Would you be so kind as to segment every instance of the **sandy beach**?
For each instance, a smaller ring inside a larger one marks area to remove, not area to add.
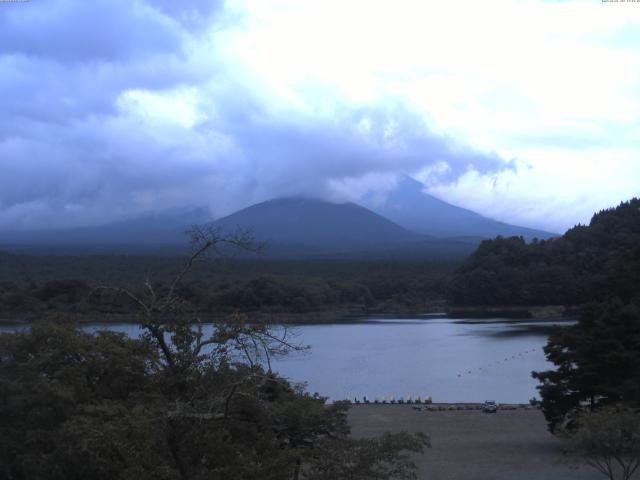
[[[444,480],[602,480],[603,476],[591,468],[572,462],[562,451],[563,443],[546,431],[546,424],[542,413],[537,410],[502,410],[495,414],[487,414],[477,410],[447,411],[416,411],[409,405],[354,405],[348,414],[354,436],[372,436],[388,431],[422,431],[430,436],[432,447],[416,458],[416,462],[419,467],[419,479]]]

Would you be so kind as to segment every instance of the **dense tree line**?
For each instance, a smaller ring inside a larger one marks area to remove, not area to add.
[[[640,199],[633,199],[614,208],[596,213],[588,226],[579,225],[567,231],[562,237],[526,243],[522,237],[499,238],[484,241],[454,274],[448,297],[451,304],[460,305],[578,305],[591,301],[603,301],[612,296],[617,296],[626,302],[638,294],[640,281]]]
[[[540,382],[543,410],[551,430],[563,429],[567,431],[580,430],[584,411],[599,411],[604,408],[640,409],[640,200],[634,199],[615,208],[597,213],[588,227],[576,227],[549,246],[537,244],[521,247],[522,252],[514,258],[528,258],[541,252],[551,268],[554,261],[571,273],[574,280],[558,284],[568,293],[557,298],[560,302],[582,304],[576,325],[560,329],[549,338],[545,351],[547,357],[555,366],[554,370],[532,373]],[[524,285],[514,285],[512,290],[517,293],[526,288],[526,281]],[[551,297],[543,297],[544,302]]]
[[[207,313],[256,312],[271,313],[285,312],[300,313],[335,310],[365,313],[370,312],[423,311],[430,309],[442,308],[448,283],[455,264],[431,262],[277,262],[244,260],[224,264],[215,269],[198,266],[190,278],[180,285],[181,293],[194,312]],[[0,277],[0,315],[6,316],[51,312],[72,313],[87,316],[94,314],[125,314],[131,311],[131,301],[125,295],[96,295],[95,288],[103,284],[129,284],[132,289],[141,288],[136,283],[151,271],[156,285],[160,289],[177,267],[173,258],[133,258],[129,266],[120,264],[121,257],[77,257],[72,265],[66,264],[64,258],[19,257],[23,269],[18,269],[14,257],[0,257],[1,265],[7,270]],[[120,273],[116,278],[103,274],[115,269]]]

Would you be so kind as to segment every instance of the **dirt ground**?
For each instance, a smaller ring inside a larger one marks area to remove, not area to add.
[[[432,447],[416,458],[420,479],[441,480],[600,480],[604,477],[593,469],[570,461],[562,451],[562,442],[548,433],[543,415],[539,410],[526,410],[500,411],[494,415],[476,411],[415,411],[408,405],[354,405],[349,412],[349,419],[352,426],[352,434],[356,436],[373,436],[388,431],[422,431],[430,436]]]

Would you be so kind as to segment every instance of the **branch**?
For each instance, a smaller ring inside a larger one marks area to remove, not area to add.
[[[117,293],[121,293],[126,295],[141,307],[149,317],[151,313],[151,307],[130,291],[127,289],[120,287],[115,287],[100,285],[93,289],[93,290],[90,294],[96,291],[102,290],[106,290],[113,291]]]
[[[297,346],[290,343],[285,340],[286,336],[287,329],[285,327],[285,333],[281,339],[271,334],[267,331],[261,332],[260,334],[265,336],[291,349],[295,351],[300,351],[308,349],[308,346]]]
[[[164,356],[167,363],[170,367],[175,367],[175,360],[174,355],[170,348],[167,344],[164,337],[164,329],[159,326],[152,323],[149,323],[141,325],[146,328],[157,342]]]
[[[238,386],[237,382],[236,384],[234,384],[231,391],[225,400],[224,417],[225,418],[227,418],[229,409],[230,402]]]
[[[191,255],[182,269],[174,279],[172,283],[166,296],[165,307],[169,306],[173,302],[169,303],[174,297],[175,288],[185,275],[189,272],[193,265],[196,259],[205,253],[208,249],[214,245],[214,240],[208,240],[198,249]]]
[[[150,282],[148,275],[145,281],[145,285],[147,289],[150,293],[153,303],[155,304],[157,300],[157,297],[154,289]]]

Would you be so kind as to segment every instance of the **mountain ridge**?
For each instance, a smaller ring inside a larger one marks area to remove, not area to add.
[[[375,212],[410,230],[439,237],[479,237],[483,239],[489,239],[498,236],[522,236],[529,241],[534,238],[545,239],[559,235],[555,233],[509,224],[485,217],[471,210],[453,205],[425,192],[425,185],[408,176],[403,176],[394,190],[388,193],[384,202],[376,204],[372,199],[365,201],[365,205]]]
[[[220,227],[223,231],[231,232],[239,228],[252,230],[255,238],[268,242],[267,256],[279,258],[383,258],[396,259],[419,258],[460,258],[469,254],[475,247],[475,243],[437,239],[407,230],[363,206],[353,203],[333,203],[318,199],[298,196],[273,199],[253,205],[213,222],[213,226]]]
[[[252,230],[255,240],[270,244],[265,256],[273,258],[415,258],[446,259],[461,258],[471,253],[486,236],[478,234],[464,225],[449,231],[446,237],[436,228],[426,229],[416,232],[362,205],[354,203],[335,203],[311,197],[298,196],[271,199],[245,208],[213,221],[207,208],[176,209],[148,214],[135,218],[97,226],[66,229],[19,232],[0,232],[0,247],[14,250],[35,249],[62,254],[83,252],[89,254],[115,253],[183,255],[189,242],[185,233],[191,225],[208,223],[229,233],[239,228]],[[464,211],[467,217],[485,219],[477,214],[427,196],[427,201],[435,205],[445,204],[452,212]],[[422,190],[421,183],[412,181],[402,194],[411,199]],[[516,234],[527,231],[523,227],[508,226],[514,228]],[[418,209],[417,214],[422,215],[423,211]]]

